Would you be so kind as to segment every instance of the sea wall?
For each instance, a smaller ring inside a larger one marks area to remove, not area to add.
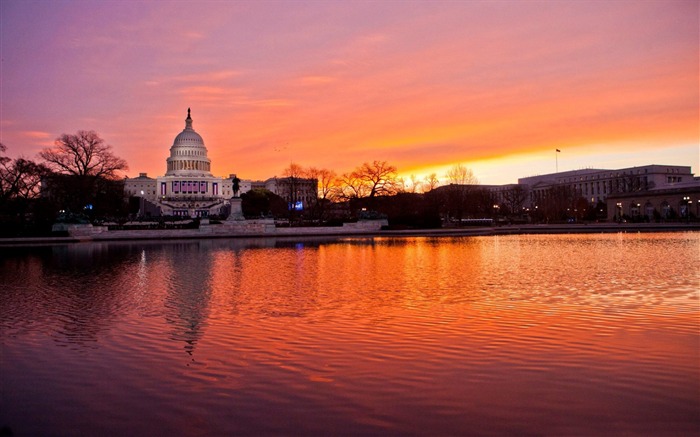
[[[440,229],[394,230],[383,230],[386,220],[369,220],[356,223],[349,223],[342,227],[308,227],[276,228],[271,221],[248,221],[234,226],[214,225],[205,225],[197,229],[145,230],[130,230],[108,231],[102,227],[89,227],[84,225],[67,229],[71,236],[65,237],[12,238],[0,238],[0,247],[62,244],[89,241],[132,240],[152,240],[226,238],[260,238],[289,237],[296,238],[355,235],[398,237],[412,237],[417,236],[436,237],[485,236],[523,234],[569,234],[592,233],[634,233],[657,232],[700,232],[700,223],[637,223],[617,224],[613,223],[550,225],[523,225],[492,227],[468,227]]]
[[[154,239],[194,238],[243,237],[307,236],[344,235],[375,234],[380,232],[382,228],[388,224],[386,219],[376,220],[361,220],[355,223],[347,223],[340,227],[276,227],[274,221],[270,219],[255,220],[227,221],[220,224],[201,224],[198,229],[158,230],[115,230],[92,235],[93,240]],[[68,232],[73,237],[85,236]]]

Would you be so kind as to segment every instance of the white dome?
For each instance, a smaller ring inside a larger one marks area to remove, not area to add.
[[[170,157],[166,159],[167,165],[167,170],[166,175],[194,176],[211,176],[210,169],[211,165],[210,160],[207,156],[207,151],[202,138],[192,127],[192,120],[189,107],[188,112],[185,129],[175,137],[172,147],[170,149]]]
[[[173,144],[173,147],[184,146],[199,146],[204,147],[204,143],[202,137],[196,132],[190,128],[186,128],[179,134],[176,137]]]

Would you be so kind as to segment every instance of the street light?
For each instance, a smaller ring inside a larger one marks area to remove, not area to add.
[[[687,211],[688,209],[688,221],[690,221],[690,216],[692,208],[692,200],[689,199],[688,202]]]
[[[618,219],[620,223],[622,220],[622,204],[621,202],[617,202],[616,204],[618,211]]]
[[[144,191],[142,190],[140,191],[141,197],[140,195],[139,210],[139,216],[142,217],[145,215],[144,208],[145,210]]]

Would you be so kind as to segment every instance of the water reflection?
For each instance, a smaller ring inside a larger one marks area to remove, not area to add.
[[[82,244],[0,252],[0,321],[3,355],[0,365],[4,385],[0,400],[0,426],[9,425],[19,434],[44,435],[60,428],[67,436],[95,432],[103,434],[296,434],[371,433],[375,434],[570,435],[630,434],[681,435],[696,431],[700,422],[700,306],[700,235],[694,234],[514,236],[477,238],[346,238],[303,240],[218,240]]]
[[[208,247],[204,247],[198,242],[182,243],[170,246],[169,266],[158,273],[167,278],[167,287],[164,304],[165,319],[172,329],[171,339],[185,343],[184,349],[191,356],[196,344],[206,326],[211,291],[212,261]]]

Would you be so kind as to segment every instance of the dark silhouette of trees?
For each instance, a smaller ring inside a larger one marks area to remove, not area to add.
[[[335,172],[327,169],[311,167],[306,172],[306,177],[317,180],[318,188],[316,200],[312,207],[312,217],[313,217],[320,222],[326,220],[326,212],[337,191],[336,189],[337,183],[337,176]]]
[[[283,175],[284,179],[278,179],[277,182],[278,187],[277,188],[282,197],[286,199],[288,203],[288,207],[287,209],[290,221],[296,219],[297,213],[295,207],[297,203],[302,201],[302,181],[305,177],[305,171],[301,165],[295,163],[291,163],[287,168],[283,170]]]
[[[44,221],[40,196],[40,192],[42,180],[47,173],[47,169],[43,166],[25,158],[12,159],[4,155],[7,149],[5,145],[0,144],[0,223],[1,233],[5,235],[19,235],[27,232],[34,233],[33,228]]]
[[[276,217],[282,216],[287,213],[287,202],[281,197],[266,189],[254,189],[245,193],[241,194],[241,206],[244,216],[251,219],[265,217],[272,215]]]
[[[508,213],[516,216],[522,212],[523,204],[527,200],[528,194],[527,190],[522,185],[514,184],[502,192],[504,206],[508,209],[503,213]]]
[[[63,134],[57,138],[53,147],[45,149],[39,153],[39,157],[45,161],[47,166],[56,173],[85,177],[89,176],[97,178],[114,179],[119,177],[119,172],[128,170],[128,166],[125,160],[114,155],[109,145],[94,131],[84,131],[80,130],[75,135]]]
[[[422,192],[423,182],[415,175],[411,174],[409,178],[411,182],[407,182],[405,178],[401,177],[396,179],[395,188],[395,194],[405,193],[409,193],[414,194]]]
[[[565,185],[557,185],[549,188],[539,195],[537,202],[539,213],[545,222],[565,220],[571,216],[571,211],[576,208],[576,201],[580,198],[580,194],[576,190],[569,186]]]
[[[474,206],[474,196],[478,188],[478,180],[474,175],[472,170],[461,164],[457,164],[448,171],[446,176],[450,184],[442,189],[443,197],[442,202],[444,214],[447,218],[457,220],[459,223]]]
[[[365,206],[373,204],[373,199],[378,197],[396,194],[397,190],[397,168],[385,161],[380,161],[376,160],[371,163],[366,162],[351,172],[342,174],[338,179],[335,197],[336,200],[346,200],[369,199],[360,203]]]
[[[349,173],[345,173],[341,175],[338,181],[338,199],[346,200],[357,199],[367,197],[369,193],[367,187],[367,186],[357,173],[354,171]]]
[[[395,186],[397,175],[397,168],[384,161],[379,161],[375,160],[371,164],[366,162],[355,170],[358,179],[364,183],[369,190],[368,197],[372,198],[376,196],[381,196],[395,194]]]
[[[0,156],[0,205],[4,205],[12,199],[22,199],[26,200],[38,198],[40,191],[40,185],[42,176],[47,173],[47,169],[43,166],[25,158],[19,158],[14,161],[6,156]],[[7,149],[6,146],[0,143],[0,153],[5,153]]]
[[[432,173],[426,177],[423,184],[423,190],[424,192],[428,192],[433,190],[438,187],[440,183],[436,173]]]
[[[87,214],[90,218],[101,216],[124,214],[127,209],[123,193],[123,182],[120,178],[120,173],[128,169],[126,161],[112,153],[112,148],[95,131],[78,131],[75,135],[63,134],[57,138],[53,147],[47,148],[40,152],[39,156],[51,171],[45,178],[46,187],[42,188],[45,194],[55,205],[58,210],[68,210],[74,213]]]
[[[648,190],[654,188],[654,184],[653,181],[648,181],[645,176],[623,173],[611,181],[612,185],[611,193],[628,193]]]

